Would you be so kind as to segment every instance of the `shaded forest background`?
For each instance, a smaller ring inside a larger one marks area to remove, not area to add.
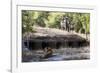
[[[89,34],[90,32],[90,13],[83,13],[69,12],[56,12],[42,11],[38,11],[26,10],[22,10],[22,33],[29,32],[35,32],[34,27],[32,26],[37,25],[43,27],[55,28],[59,29],[60,27],[60,23],[62,15],[63,16],[67,16],[69,20],[70,25],[74,26],[74,31],[78,33]]]

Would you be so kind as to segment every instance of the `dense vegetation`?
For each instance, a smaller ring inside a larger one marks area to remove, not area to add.
[[[33,27],[33,25],[38,25],[42,27],[56,28],[60,28],[60,21],[62,16],[67,16],[69,19],[70,24],[74,26],[74,31],[78,32],[79,33],[90,33],[90,29],[89,31],[90,27],[90,14],[88,13],[83,13],[69,12],[55,12],[41,11],[36,11],[26,10],[22,10],[22,31],[23,33],[28,32],[34,32],[35,31]]]

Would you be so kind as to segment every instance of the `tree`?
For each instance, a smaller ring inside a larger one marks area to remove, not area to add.
[[[29,32],[33,32],[33,27],[32,27],[34,22],[33,15],[35,14],[31,11],[25,10],[22,10],[22,33]]]
[[[60,28],[60,23],[62,15],[63,16],[67,16],[69,20],[69,24],[73,26],[74,26],[74,31],[78,32],[76,33],[80,33],[89,34],[90,32],[89,28],[90,30],[90,14],[88,13],[84,13],[70,12],[56,12],[42,11],[38,11],[26,10],[22,10],[22,31],[23,33],[28,32],[35,32],[34,28],[32,27],[35,25],[37,25],[43,27],[56,28]]]

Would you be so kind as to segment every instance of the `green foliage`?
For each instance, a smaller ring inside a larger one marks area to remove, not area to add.
[[[69,23],[74,26],[74,30],[77,32],[82,33],[90,33],[90,29],[89,31],[90,27],[90,14],[88,13],[83,13],[69,12],[56,12],[42,11],[36,11],[26,10],[22,10],[22,30],[23,34],[25,32],[31,32],[29,31],[34,32],[35,31],[33,27],[35,25],[37,25],[43,27],[56,28],[60,28],[60,23],[62,15],[63,16],[67,16],[69,20]]]
[[[34,22],[33,15],[35,14],[32,12],[23,10],[22,13],[22,33],[27,32],[31,32],[29,31],[33,32],[34,31],[32,27]]]

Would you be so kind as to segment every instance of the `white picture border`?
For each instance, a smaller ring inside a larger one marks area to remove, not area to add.
[[[46,5],[40,4],[29,4],[31,3],[26,4],[22,4],[14,2],[12,4],[12,67],[11,65],[12,69],[12,72],[14,73],[32,71],[44,71],[55,70],[66,69],[79,68],[83,68],[92,67],[96,66],[97,57],[96,40],[95,42],[96,35],[95,37],[96,30],[95,32],[96,28],[96,8],[91,6],[69,5],[61,5],[57,4],[59,5],[51,4]],[[21,10],[30,10],[51,11],[55,11],[70,12],[75,12],[86,13],[90,13],[90,60],[76,60],[64,61],[42,62],[34,62],[26,63],[22,63],[21,56],[21,49],[22,51],[21,44],[21,37],[22,39],[21,34],[22,34],[21,32],[22,28],[21,15]]]

